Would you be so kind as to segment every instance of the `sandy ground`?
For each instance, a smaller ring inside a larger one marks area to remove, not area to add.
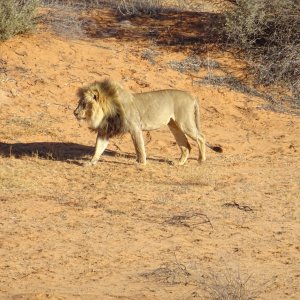
[[[299,284],[299,179],[299,116],[264,108],[269,104],[263,99],[236,92],[227,88],[196,84],[189,75],[172,69],[167,62],[187,58],[188,47],[165,43],[155,43],[144,35],[142,26],[136,26],[133,21],[118,23],[106,13],[94,12],[89,39],[67,39],[44,30],[29,36],[17,37],[0,44],[0,275],[0,299],[222,299],[218,295],[240,293],[242,297],[229,299],[300,299]],[[84,168],[81,164],[92,156],[95,137],[83,123],[80,127],[72,115],[76,104],[76,89],[84,84],[104,78],[118,80],[127,88],[135,92],[164,88],[174,88],[188,90],[200,100],[202,127],[208,141],[222,145],[224,152],[220,154],[207,150],[207,162],[198,165],[196,145],[192,142],[192,155],[185,166],[174,166],[169,163],[179,157],[179,150],[167,128],[145,134],[148,162],[144,168],[136,164],[133,147],[129,136],[112,139],[105,154],[95,167]],[[223,63],[228,62],[228,53],[210,52]],[[155,61],[149,60],[149,49],[156,52]],[[165,30],[164,41],[175,36]],[[166,20],[175,27],[181,25],[172,23],[178,18]]]

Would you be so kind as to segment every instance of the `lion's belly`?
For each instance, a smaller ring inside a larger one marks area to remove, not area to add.
[[[161,128],[163,126],[168,124],[171,118],[171,116],[167,117],[165,116],[161,116],[161,117],[150,120],[145,120],[145,119],[141,122],[142,124],[142,130],[153,130]]]
[[[170,122],[171,118],[174,118],[174,111],[166,107],[162,107],[157,109],[153,109],[153,112],[150,106],[147,110],[142,116],[141,114],[141,120],[142,130],[153,130],[158,129],[165,125],[166,125]]]

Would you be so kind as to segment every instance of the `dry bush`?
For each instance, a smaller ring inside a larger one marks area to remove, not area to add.
[[[221,276],[211,276],[211,281],[206,288],[212,299],[217,300],[252,300],[256,299],[259,293],[251,287],[250,281],[251,277],[242,278],[238,273],[236,276],[225,274],[227,275]]]
[[[43,15],[42,21],[46,26],[48,28],[57,34],[66,38],[86,38],[86,29],[89,25],[89,21],[85,18],[81,16],[90,9],[95,8],[102,8],[106,6],[111,6],[110,4],[111,0],[47,0],[41,0],[44,7],[51,8],[47,13]]]
[[[299,96],[300,90],[300,48],[299,44],[300,38],[300,2],[293,0],[276,0],[272,1],[266,0],[255,0],[251,1],[245,0],[237,0],[233,9],[226,14],[226,25],[225,30],[230,42],[242,49],[246,57],[249,61],[253,72],[260,83],[268,84],[275,83],[283,83],[287,84],[295,95]]]
[[[63,36],[67,38],[81,38],[85,37],[85,33],[83,27],[83,21],[80,17],[82,9],[85,9],[84,3],[78,3],[74,1],[70,2],[64,1],[50,0],[52,1],[44,1],[44,6],[52,8],[43,17],[42,21],[47,27],[58,35]]]
[[[0,40],[5,40],[17,34],[23,33],[28,31],[32,29],[36,23],[36,9],[39,4],[39,0],[26,0],[28,1],[20,0],[0,0]]]
[[[225,266],[225,268],[219,269],[215,269],[213,273],[205,274],[198,282],[198,286],[206,292],[206,299],[219,300],[253,300],[258,299],[260,294],[268,287],[272,280],[268,280],[263,282],[259,281],[253,276],[247,274],[247,272],[243,271],[236,267]]]
[[[81,8],[86,9],[84,8],[98,7],[102,7],[108,0],[63,0],[44,0],[42,1],[45,6],[64,7],[68,7]]]
[[[166,1],[164,0],[121,0],[117,1],[111,0],[102,0],[101,2],[108,6],[112,7],[116,9],[118,14],[122,17],[132,17],[144,15],[154,17],[158,15],[163,12],[177,10],[181,11],[185,9],[189,6],[185,0]],[[94,0],[89,0],[92,1]]]
[[[163,6],[163,1],[161,0],[122,0],[118,1],[113,1],[114,5],[117,9],[119,14],[126,16],[150,15],[156,15],[162,10]]]

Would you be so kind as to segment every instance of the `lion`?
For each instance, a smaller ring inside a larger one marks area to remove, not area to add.
[[[126,133],[130,133],[136,153],[137,163],[146,164],[146,155],[142,131],[151,131],[167,125],[174,136],[177,143],[181,151],[181,155],[178,162],[179,165],[183,165],[187,161],[191,148],[187,136],[197,142],[199,153],[198,161],[202,162],[206,160],[205,145],[217,152],[222,152],[222,148],[218,146],[213,146],[206,142],[204,135],[200,132],[199,109],[198,101],[185,91],[170,89],[160,90],[142,93],[131,93],[127,91],[119,84],[111,80],[102,80],[78,89],[77,95],[79,99],[78,105],[74,112],[75,117],[79,120],[86,120],[90,129],[97,132],[96,142],[94,155],[88,165],[94,165],[98,162],[101,155],[105,150],[111,137]]]

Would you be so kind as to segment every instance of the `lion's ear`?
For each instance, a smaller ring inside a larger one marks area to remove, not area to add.
[[[92,90],[93,100],[98,101],[99,101],[99,91],[95,90]]]

